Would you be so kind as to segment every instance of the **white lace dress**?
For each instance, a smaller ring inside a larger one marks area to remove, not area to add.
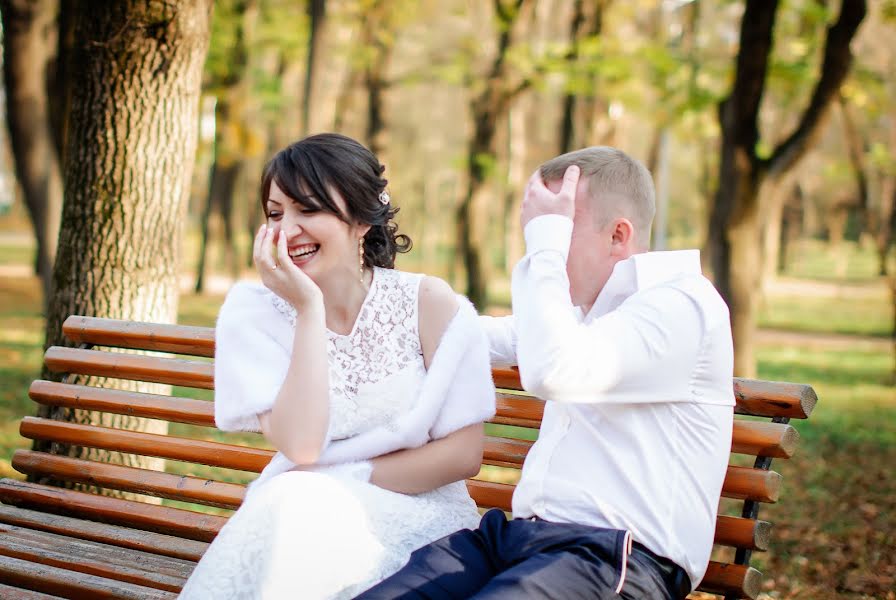
[[[262,475],[251,487],[241,508],[227,522],[194,571],[179,597],[188,599],[279,598],[350,598],[402,567],[414,549],[461,528],[477,526],[479,515],[462,481],[423,494],[407,495],[388,491],[366,482],[367,470],[362,462],[317,467],[314,472],[292,470],[270,476]],[[388,269],[375,269],[373,282],[352,331],[347,336],[328,332],[328,355],[331,406],[329,435],[331,443],[350,438],[376,428],[393,429],[401,416],[414,407],[426,374],[418,332],[417,301],[421,276]],[[295,327],[295,312],[289,304],[269,292],[257,297],[272,304],[283,325]],[[254,354],[249,361],[263,363],[267,357]]]

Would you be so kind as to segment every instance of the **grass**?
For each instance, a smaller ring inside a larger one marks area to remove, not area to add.
[[[764,303],[759,320],[760,327],[802,332],[848,334],[881,337],[891,336],[892,326],[892,305],[890,299],[880,293],[873,293],[866,296],[852,297],[839,295],[817,296],[777,294]]]
[[[754,555],[754,564],[776,576],[765,581],[764,598],[896,598],[891,590],[896,589],[896,480],[891,473],[896,461],[896,393],[893,386],[893,348],[884,337],[890,332],[890,300],[883,285],[873,277],[873,257],[849,246],[844,278],[831,279],[834,257],[811,243],[803,245],[782,285],[770,288],[760,323],[774,329],[826,334],[817,339],[798,335],[788,342],[764,343],[758,350],[760,378],[812,383],[821,402],[809,421],[793,423],[803,438],[795,458],[775,464],[785,478],[782,503],[762,508],[761,515],[775,523],[771,551]],[[0,281],[0,475],[22,477],[9,466],[13,450],[28,446],[18,435],[18,420],[35,410],[27,395],[28,385],[40,372],[44,325],[38,286],[33,278],[13,276]],[[180,323],[212,325],[223,296],[184,294],[180,304]],[[172,472],[237,481],[248,481],[254,475],[168,461],[167,468]],[[205,428],[172,425],[173,434],[247,444],[259,442],[255,435],[233,436]],[[31,257],[26,250],[6,247],[0,238],[0,254],[5,264],[27,264]],[[516,472],[487,467],[482,474],[489,479],[513,481]],[[209,399],[210,393],[178,388],[174,393]],[[831,342],[828,338],[839,333],[867,336]],[[794,277],[813,274],[828,275],[812,281]]]

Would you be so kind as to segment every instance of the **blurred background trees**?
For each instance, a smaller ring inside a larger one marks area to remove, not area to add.
[[[740,375],[755,373],[751,336],[765,285],[794,258],[793,247],[814,239],[834,248],[845,239],[875,250],[880,274],[893,269],[894,197],[896,193],[896,45],[896,3],[892,0],[634,0],[494,0],[487,2],[416,0],[220,0],[215,3],[195,126],[198,142],[194,160],[184,158],[181,168],[190,178],[190,197],[177,234],[185,236],[183,263],[194,290],[206,289],[211,275],[233,278],[249,275],[250,233],[262,217],[257,195],[261,169],[271,153],[310,132],[337,130],[366,142],[385,163],[400,226],[416,241],[412,254],[400,258],[399,267],[441,274],[484,310],[509,304],[509,272],[523,250],[515,207],[530,171],[558,152],[589,145],[613,144],[644,161],[653,170],[659,194],[654,248],[702,247],[706,269],[732,307]],[[82,193],[63,168],[59,140],[75,126],[70,103],[81,83],[71,59],[82,42],[60,6],[87,6],[74,0],[2,0],[8,145],[2,170],[15,176],[23,203],[0,199],[12,212],[27,206],[37,243],[36,266],[43,275],[52,263],[63,181],[67,195]]]

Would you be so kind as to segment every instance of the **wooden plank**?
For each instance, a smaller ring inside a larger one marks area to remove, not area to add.
[[[77,344],[88,343],[97,345],[149,350],[208,357],[214,357],[214,328],[141,322],[73,315],[68,317],[63,324],[63,332],[69,339]]]
[[[764,521],[757,521],[735,517],[723,516],[718,516],[714,544],[758,550],[767,550],[771,525]],[[484,508],[497,508],[507,511],[511,511],[511,503],[514,485],[467,479],[467,488],[477,505]]]
[[[722,595],[739,595],[736,597],[755,599],[760,592],[762,577],[761,573],[754,568],[740,565],[710,561],[705,575],[697,590]]]
[[[81,573],[47,565],[43,565],[5,556],[0,556],[0,579],[7,584],[76,600],[97,600],[106,599],[129,600],[175,600],[177,594],[124,582],[112,580],[89,574]]]
[[[196,503],[230,509],[237,509],[242,502],[246,486],[237,484],[125,466],[78,459],[40,452],[17,450],[13,455],[12,466],[23,474],[51,476],[59,480],[91,484],[103,488],[133,492],[170,499]]]
[[[791,458],[795,451],[799,440],[799,434],[792,426],[785,424],[740,419],[736,419],[733,424],[732,447],[731,452],[734,453],[777,458]]]
[[[808,418],[818,401],[816,393],[811,386],[803,384],[734,378],[734,392],[737,405],[735,411],[741,414],[769,417],[782,417],[804,419]]]
[[[525,458],[533,443],[532,441],[498,437],[492,436],[486,436],[485,440],[483,456],[483,464],[515,468],[521,467]]]
[[[158,457],[259,473],[274,455],[274,451],[209,441],[183,438],[170,435],[151,434],[90,425],[64,422],[34,417],[24,417],[20,426],[20,432],[23,437],[89,447],[113,450],[141,455]]]
[[[467,488],[471,496],[478,506],[485,508],[497,508],[507,511],[511,511],[511,500],[515,485],[480,480],[476,479],[468,479],[466,482]]]
[[[198,562],[208,547],[208,543],[179,537],[65,516],[29,510],[24,508],[0,504],[0,523],[19,526],[107,544],[114,546],[139,550],[156,554]]]
[[[16,588],[0,583],[0,597],[4,600],[63,600],[61,597],[24,589],[20,588]]]
[[[195,566],[193,562],[103,544],[51,533],[14,526],[0,525],[0,555],[129,583],[178,593]]]
[[[544,401],[534,397],[498,392],[496,396],[496,415],[489,422],[531,428],[539,428],[542,419],[544,408]]]
[[[45,365],[52,371],[62,373],[70,373],[167,384],[208,389],[213,389],[213,364],[209,362],[201,362],[182,359],[104,351],[52,346],[45,353]]]
[[[746,467],[729,466],[723,485],[722,497],[738,499],[746,499],[769,503],[777,502],[779,497],[782,478],[780,474],[773,471],[768,471]]]
[[[35,380],[29,388],[29,397],[36,402],[48,406],[59,406],[85,410],[92,410],[204,426],[215,427],[213,402],[187,398],[164,396],[130,391],[109,389],[41,380]]]
[[[0,501],[16,506],[108,523],[201,541],[210,542],[228,519],[224,517],[158,505],[152,505],[142,502],[102,496],[6,478],[0,481]]]
[[[769,522],[732,516],[718,515],[716,524],[714,538],[714,543],[718,545],[763,551],[767,550],[770,538],[771,526]]]
[[[523,390],[520,379],[518,368],[514,367],[509,368],[493,368],[492,371],[493,380],[496,387],[511,390]]]

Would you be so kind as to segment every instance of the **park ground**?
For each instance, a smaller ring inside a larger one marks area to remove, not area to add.
[[[802,439],[795,458],[772,465],[785,477],[781,503],[763,509],[759,515],[775,523],[771,550],[754,555],[754,565],[773,576],[765,579],[762,599],[822,599],[831,598],[896,600],[896,389],[894,385],[893,304],[884,280],[875,276],[872,255],[847,242],[835,252],[818,242],[806,241],[799,245],[787,273],[769,286],[762,311],[758,369],[760,378],[808,383],[818,392],[819,404],[808,422],[793,422]],[[18,421],[35,410],[27,395],[28,384],[39,375],[45,326],[41,310],[42,301],[37,280],[30,273],[31,243],[26,235],[0,231],[0,472],[0,476],[21,477],[9,464],[13,451],[28,445],[18,434]],[[180,306],[180,323],[211,325],[230,281],[219,276],[212,277],[206,295],[192,294],[188,275],[184,280]]]

